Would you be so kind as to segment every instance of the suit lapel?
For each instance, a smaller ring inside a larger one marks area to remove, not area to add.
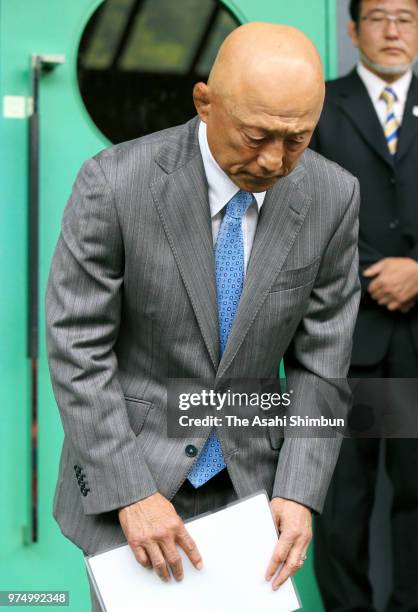
[[[219,340],[214,262],[211,222],[204,168],[197,142],[197,128],[198,122],[194,120],[188,124],[192,132],[187,146],[182,138],[174,144],[170,143],[160,155],[157,162],[167,172],[151,183],[150,188],[169,243],[172,250],[213,365],[216,370],[219,362]],[[175,154],[175,147],[178,147],[178,155]],[[182,150],[188,152],[184,156]]]
[[[340,93],[340,106],[342,110],[348,117],[355,127],[360,135],[377,154],[389,165],[393,167],[393,161],[389,152],[382,127],[366,88],[355,70],[345,79],[345,87]],[[334,136],[338,139],[338,133]]]
[[[238,310],[226,347],[220,362],[217,377],[223,377],[242,344],[274,281],[278,274],[301,227],[311,203],[311,198],[302,192],[298,187],[297,183],[306,171],[300,163],[290,176],[282,179],[271,189],[267,193],[261,210],[246,276],[245,283]]]
[[[415,75],[412,79],[407,99],[401,128],[397,154],[395,163],[397,163],[407,152],[410,147],[418,138],[418,116],[412,113],[415,106],[418,110],[418,81]]]

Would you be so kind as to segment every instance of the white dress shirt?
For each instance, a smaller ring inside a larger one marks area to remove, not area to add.
[[[213,245],[215,246],[217,237],[222,220],[225,206],[240,189],[227,175],[220,167],[214,158],[209,148],[206,132],[206,124],[200,121],[199,128],[199,145],[203,161],[204,168],[208,185],[208,196],[212,223]],[[263,203],[266,191],[254,194],[255,201],[249,206],[244,215],[242,221],[242,226],[244,249],[244,274],[246,271],[253,243],[258,221],[259,212]]]
[[[384,127],[387,115],[387,105],[385,101],[381,99],[381,95],[384,89],[389,86],[396,93],[397,99],[394,105],[394,114],[400,126],[402,122],[406,100],[412,77],[412,71],[410,70],[393,83],[389,84],[366,68],[361,62],[357,67],[357,71],[367,90],[382,126]]]

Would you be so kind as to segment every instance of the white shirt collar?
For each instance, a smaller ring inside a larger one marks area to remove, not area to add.
[[[211,216],[212,217],[219,213],[235,194],[239,191],[239,187],[231,180],[218,164],[210,151],[207,139],[206,124],[200,120],[198,136],[199,138],[199,145],[208,184],[208,193]],[[266,194],[265,190],[264,192],[253,193],[259,212],[263,203]]]
[[[381,94],[385,87],[390,86],[396,94],[398,102],[402,105],[404,105],[406,101],[408,92],[412,78],[412,70],[408,71],[397,80],[389,85],[388,83],[373,73],[359,61],[357,68],[358,74],[367,88],[370,97],[375,105],[380,99]]]

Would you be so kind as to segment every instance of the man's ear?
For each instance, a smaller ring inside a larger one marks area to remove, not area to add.
[[[347,28],[347,32],[352,42],[353,46],[358,47],[359,44],[358,39],[358,31],[359,25],[358,23],[354,21],[350,21],[348,24]]]
[[[210,88],[205,82],[199,82],[195,84],[193,91],[193,98],[195,107],[198,114],[201,120],[206,123],[208,116],[210,112]]]

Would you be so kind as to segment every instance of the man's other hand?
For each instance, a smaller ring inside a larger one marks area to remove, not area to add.
[[[280,565],[283,564],[282,568],[273,581],[272,586],[274,590],[278,589],[288,578],[294,574],[301,568],[306,557],[308,546],[312,538],[312,523],[311,510],[305,506],[293,501],[277,497],[272,499],[271,504],[271,508],[280,534],[279,541],[276,545],[266,573],[266,580],[270,581],[277,571]]]
[[[169,500],[159,493],[155,493],[151,496],[120,509],[119,514],[119,520],[127,541],[139,563],[144,567],[152,567],[163,581],[170,581],[170,568],[175,580],[180,581],[183,577],[183,568],[181,558],[176,544],[182,548],[196,569],[202,569],[202,559],[195,543],[187,531],[182,520]]]
[[[418,296],[418,262],[410,258],[404,257],[389,257],[381,260],[369,267],[362,273],[366,278],[375,277],[369,284],[368,291],[373,299],[386,308],[391,311],[399,310],[402,312],[407,312],[415,305],[415,301]]]

